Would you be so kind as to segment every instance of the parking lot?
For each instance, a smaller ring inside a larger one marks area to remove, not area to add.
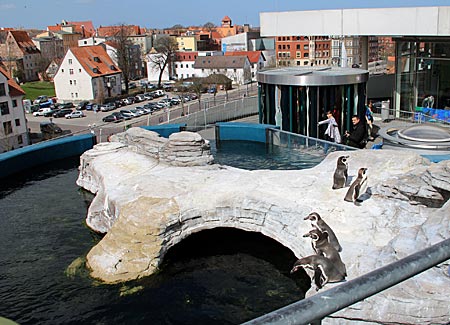
[[[167,108],[163,108],[155,111],[150,114],[138,116],[118,123],[114,122],[104,122],[102,121],[105,116],[110,115],[114,112],[119,112],[124,109],[129,110],[145,104],[151,102],[155,103],[164,98],[168,98],[179,97],[179,93],[166,92],[163,97],[147,100],[137,103],[116,108],[110,111],[105,112],[101,111],[83,110],[85,117],[68,119],[61,117],[53,117],[33,116],[31,113],[26,115],[28,126],[32,134],[40,134],[40,123],[46,121],[51,121],[63,129],[65,133],[82,133],[87,132],[93,129],[96,133],[100,132],[104,140],[110,135],[125,130],[125,127],[131,125],[156,125],[167,122],[173,119],[199,111],[199,100],[197,99],[178,104]],[[216,95],[208,93],[202,94],[200,101],[202,108],[214,106],[225,101],[234,100],[244,95],[243,90],[235,89],[225,93],[225,91],[219,91]]]

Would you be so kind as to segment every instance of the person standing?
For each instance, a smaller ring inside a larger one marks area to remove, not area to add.
[[[373,108],[372,100],[371,102],[370,100],[368,105],[366,105],[366,111],[365,116],[367,125],[368,139],[368,140],[373,141],[374,139],[372,135],[373,129],[373,115],[372,106]]]
[[[327,119],[319,122],[318,125],[320,125],[327,124],[327,128],[325,131],[325,138],[327,141],[331,141],[337,143],[341,143],[341,136],[340,134],[338,125],[331,111],[327,111],[326,116],[327,114]]]
[[[357,115],[353,115],[355,116],[352,116],[352,124],[353,124],[351,133],[350,131],[345,131],[344,136],[346,139],[346,144],[353,147],[361,149],[365,147],[366,143],[366,133],[365,126],[361,123],[360,119]]]

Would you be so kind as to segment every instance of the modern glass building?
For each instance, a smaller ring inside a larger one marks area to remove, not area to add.
[[[342,133],[351,129],[351,116],[357,115],[364,120],[366,99],[366,86],[369,76],[369,72],[361,69],[334,67],[316,67],[293,67],[274,69],[259,72],[257,78],[259,85],[259,123],[278,125],[282,130],[313,137],[322,138],[324,133],[319,131],[318,122],[326,118],[326,114],[328,110],[332,111]]]
[[[412,111],[417,108],[424,107],[450,110],[450,37],[423,37],[401,37],[395,38],[396,44],[396,80],[395,107],[396,111]]]

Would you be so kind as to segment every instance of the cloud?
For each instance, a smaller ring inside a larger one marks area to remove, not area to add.
[[[15,9],[16,7],[16,5],[12,3],[7,3],[3,4],[0,4],[0,10],[8,10]]]

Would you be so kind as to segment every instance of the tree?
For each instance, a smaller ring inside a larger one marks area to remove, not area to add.
[[[149,55],[149,59],[151,66],[151,68],[159,72],[158,83],[158,88],[162,87],[161,86],[161,82],[163,74],[166,68],[168,68],[169,79],[171,78],[173,73],[172,70],[172,64],[174,57],[176,50],[177,52],[178,47],[177,43],[175,39],[169,36],[164,36],[156,40],[154,47],[157,53]]]
[[[204,87],[203,82],[203,78],[197,77],[193,78],[192,79],[192,83],[191,88],[192,92],[193,92],[197,95],[198,99],[199,106],[199,110],[201,110],[201,97]]]
[[[210,32],[216,28],[216,25],[215,24],[211,22],[208,22],[204,24],[203,27],[205,29],[209,31],[207,32]]]
[[[121,24],[118,29],[117,33],[113,37],[112,42],[114,43],[116,50],[117,61],[118,65],[122,72],[125,88],[127,95],[129,91],[129,86],[128,84],[130,79],[131,65],[132,64],[130,56],[130,49],[133,44],[129,39],[130,34],[130,30],[127,25]]]

